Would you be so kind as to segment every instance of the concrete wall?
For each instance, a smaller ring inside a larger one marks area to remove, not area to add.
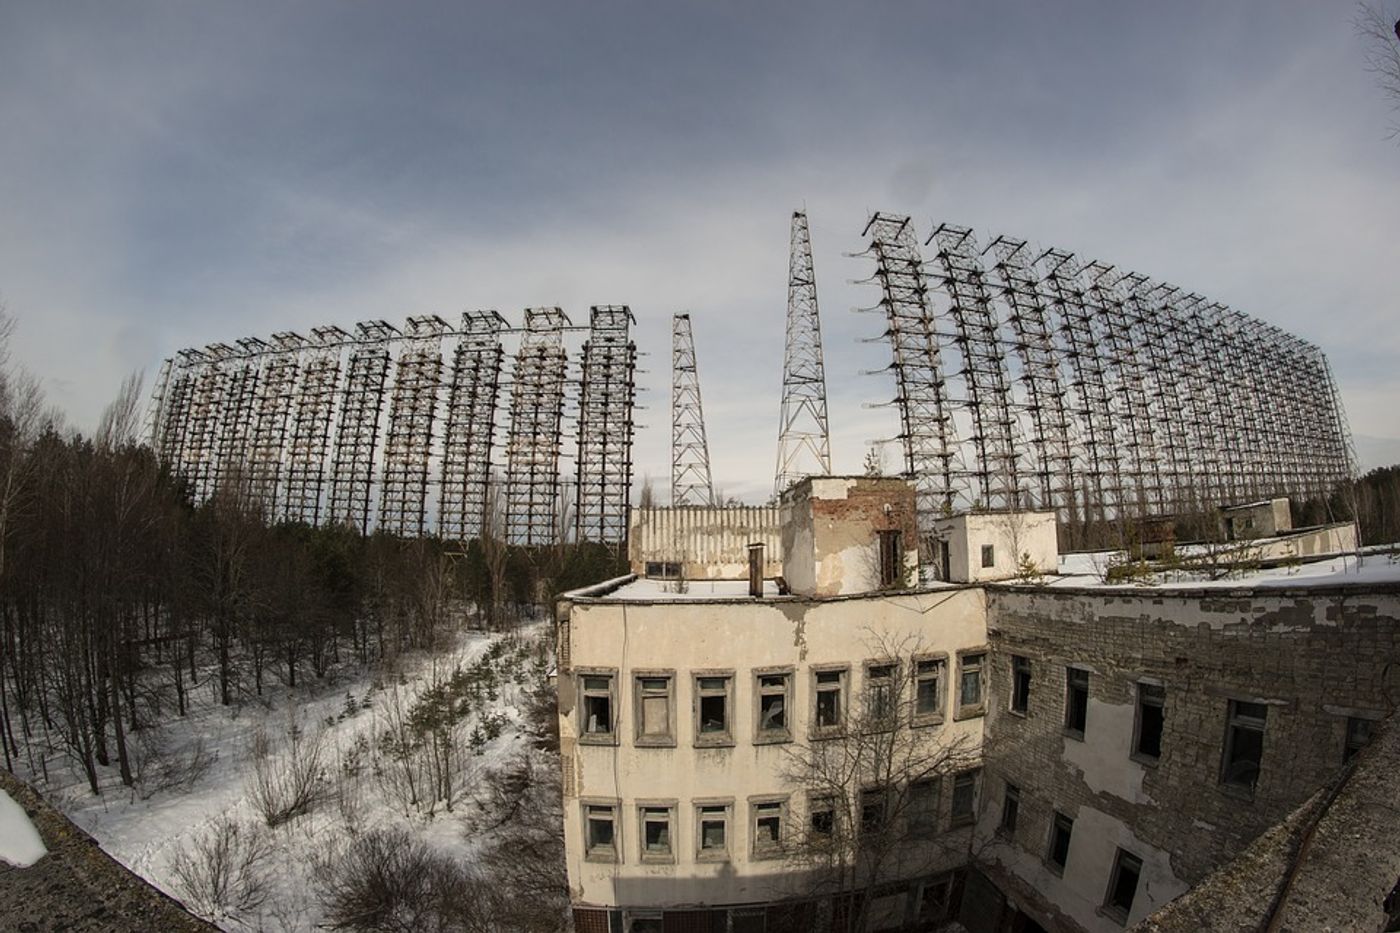
[[[747,800],[754,795],[788,795],[791,826],[806,824],[805,796],[790,776],[795,748],[809,741],[814,665],[849,665],[846,706],[853,711],[864,686],[864,661],[881,657],[889,645],[899,652],[904,677],[913,653],[943,653],[955,672],[959,650],[986,646],[985,604],[982,590],[968,588],[925,593],[818,601],[794,598],[715,602],[650,602],[583,598],[561,605],[559,699],[568,877],[575,904],[636,907],[757,902],[802,892],[802,877],[782,861],[750,859]],[[675,743],[668,747],[636,747],[631,684],[636,671],[675,672]],[[734,671],[733,745],[697,748],[693,725],[692,675],[698,671]],[[580,671],[590,668],[616,670],[619,689],[617,745],[581,743],[577,693]],[[773,667],[793,670],[792,742],[755,744],[755,670]],[[674,864],[641,863],[635,807],[643,799],[675,800],[679,809]],[[716,863],[696,860],[692,802],[715,798],[734,800],[730,860]],[[582,799],[620,801],[622,853],[620,862],[595,862],[584,858]],[[929,749],[978,746],[982,735],[982,713],[954,721],[951,675],[944,686],[945,721],[919,729]],[[908,852],[910,862],[937,856],[951,866],[966,859],[968,828],[954,842],[942,838],[929,852]],[[945,815],[952,797],[950,785],[940,793]]]
[[[1342,763],[1348,716],[1380,718],[1400,686],[1400,588],[1392,584],[1360,588],[1311,588],[1288,591],[1047,591],[1024,587],[992,587],[988,593],[993,692],[988,713],[987,812],[979,828],[979,853],[1014,898],[1043,923],[1101,932],[1121,928],[1101,911],[1116,849],[1122,848],[1143,859],[1143,873],[1128,923],[1139,921],[1228,860],[1334,776]],[[1252,793],[1220,783],[1229,700],[1267,704],[1260,778]],[[1155,762],[1131,758],[1138,682],[1164,686],[1165,710],[1161,757]],[[1082,742],[1065,732],[1066,668],[1069,664],[1091,671],[1088,713]],[[1045,856],[1054,809],[1076,819],[1068,864],[1062,877],[1046,867]],[[992,832],[1006,781],[1022,787],[1020,822],[1010,839]],[[1013,658],[1028,658],[1033,673],[1028,710],[1024,716],[1008,710]]]
[[[1227,540],[1247,540],[1269,537],[1292,530],[1290,502],[1288,498],[1275,498],[1236,506],[1225,506],[1220,509],[1221,528]]]
[[[1249,543],[1250,556],[1261,561],[1287,560],[1293,558],[1352,552],[1356,549],[1358,540],[1356,524],[1348,522],[1309,528],[1271,538],[1254,540]]]
[[[991,582],[1010,579],[1017,576],[1023,555],[1028,555],[1040,574],[1058,571],[1058,544],[1054,512],[1018,512],[1014,513],[968,513],[939,520],[935,525],[935,536],[947,543],[949,554],[948,581],[959,583]],[[982,550],[984,546],[992,546],[993,566],[982,567]]]
[[[879,531],[901,531],[903,569],[895,588],[907,588],[917,580],[918,560],[914,488],[906,481],[898,478],[849,477],[815,477],[803,481],[786,490],[781,502],[783,575],[791,592],[807,596],[838,596],[871,592],[881,588]]]
[[[748,544],[762,542],[766,547],[765,577],[777,577],[782,571],[782,540],[779,531],[779,509],[775,506],[736,506],[716,508],[699,507],[632,509],[629,535],[629,560],[633,573],[645,574],[648,562],[682,564],[687,579],[741,579],[748,576]]]

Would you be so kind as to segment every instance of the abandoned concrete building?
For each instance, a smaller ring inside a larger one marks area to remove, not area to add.
[[[1298,562],[1355,550],[1354,530],[1269,528],[1266,546],[1288,566],[1211,582],[1132,579],[1110,586],[1103,572],[1073,573],[1106,557],[1058,554],[1053,513],[960,514],[938,523],[939,581],[918,582],[914,489],[898,478],[817,477],[788,488],[770,525],[704,545],[722,580],[692,569],[677,581],[660,572],[725,523],[718,510],[691,525],[692,538],[634,554],[636,574],[565,595],[558,606],[559,700],[568,878],[580,932],[843,930],[855,915],[864,929],[935,930],[954,920],[973,932],[1241,929],[1395,929],[1400,871],[1400,732],[1385,727],[1400,691],[1400,567],[1384,554],[1367,558],[1367,573],[1296,573]]]

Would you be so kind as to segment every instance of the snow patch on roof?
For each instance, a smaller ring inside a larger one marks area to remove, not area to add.
[[[48,851],[40,835],[22,807],[0,788],[0,860],[20,868],[27,868],[46,855]]]

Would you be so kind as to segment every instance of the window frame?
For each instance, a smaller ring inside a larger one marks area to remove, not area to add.
[[[735,673],[733,669],[692,671],[691,679],[693,702],[692,729],[694,747],[729,747],[735,744],[734,727]],[[713,688],[702,687],[701,681],[708,679],[724,679],[725,683],[723,694],[725,702],[725,727],[723,731],[707,732],[702,730],[702,702],[705,697],[711,697],[716,695]]]
[[[795,670],[792,666],[758,668],[753,671],[753,704],[754,721],[753,744],[758,745],[787,743],[793,740],[792,722]],[[773,695],[773,688],[765,688],[762,683],[764,678],[781,676],[784,681],[782,689],[784,720],[782,729],[764,729],[762,725],[763,709],[763,697]]]
[[[1020,796],[1020,787],[1008,781],[1004,783],[1004,791],[1001,812],[996,832],[1005,837],[1014,839],[1019,816]]]
[[[915,839],[925,839],[937,836],[941,828],[941,817],[940,808],[942,799],[941,782],[938,777],[931,777],[910,782],[906,790],[906,800],[904,817],[905,833],[908,837]],[[916,788],[926,788],[929,799],[929,805],[926,809],[916,805]],[[928,825],[919,825],[918,818],[926,813],[928,818]]]
[[[910,701],[910,722],[912,726],[923,726],[940,725],[946,721],[948,702],[947,696],[949,685],[948,673],[949,667],[948,656],[945,652],[917,654],[912,658],[910,667],[912,686]],[[937,700],[936,709],[930,712],[921,712],[918,708],[921,684],[931,677],[936,680],[938,686],[934,694]],[[927,672],[921,673],[919,667],[925,664],[934,665],[932,675]]]
[[[1256,790],[1262,773],[1264,753],[1264,740],[1267,730],[1268,703],[1235,698],[1228,698],[1227,703],[1225,737],[1222,749],[1222,760],[1218,785],[1227,791],[1252,797]],[[1255,765],[1253,779],[1247,782],[1231,779],[1230,775],[1235,763],[1234,754],[1237,749],[1236,730],[1245,731],[1255,731],[1259,733],[1259,758]],[[1263,716],[1257,718],[1239,711],[1240,704],[1263,709]]]
[[[1029,712],[1029,701],[1033,674],[1032,661],[1027,655],[1011,654],[1011,692],[1008,702],[1008,712],[1021,717],[1027,717]],[[1025,677],[1024,690],[1021,685],[1021,676],[1024,672]],[[1018,697],[1021,702],[1017,703]]]
[[[634,735],[633,742],[636,747],[675,747],[677,743],[676,700],[676,673],[674,669],[641,669],[632,671],[633,681],[633,701]],[[642,733],[646,720],[644,709],[644,699],[655,694],[644,693],[643,680],[665,679],[667,683],[666,697],[667,701],[667,732],[663,734]]]
[[[1366,747],[1370,744],[1374,737],[1377,720],[1369,716],[1347,715],[1345,719],[1342,763],[1346,765],[1355,760],[1356,756]],[[1365,737],[1359,741],[1355,741],[1353,734],[1355,725],[1364,724]]]
[[[881,589],[894,589],[904,586],[903,549],[903,529],[877,529],[876,533]]]
[[[870,785],[859,788],[857,800],[857,835],[858,839],[867,841],[882,834],[888,833],[891,829],[892,803],[891,789],[884,785]],[[867,808],[873,803],[879,810],[879,825],[870,825],[866,818]]]
[[[1068,663],[1065,667],[1065,678],[1063,735],[1083,742],[1087,729],[1087,721],[1092,671],[1085,667]],[[1082,721],[1078,727],[1072,723],[1071,717],[1077,707],[1072,701],[1076,685],[1076,675],[1083,675],[1083,710]]]
[[[995,548],[993,544],[982,544],[980,555],[980,569],[994,569],[996,565],[995,560]]]
[[[1071,849],[1075,819],[1067,814],[1057,810],[1052,810],[1044,862],[1048,869],[1057,875],[1062,876],[1067,867]],[[1065,840],[1063,861],[1057,862],[1054,857],[1058,835],[1062,827]]]
[[[619,745],[621,717],[618,705],[618,687],[619,671],[615,668],[591,667],[575,668],[577,705],[578,717],[576,721],[577,737],[580,744],[595,745]],[[587,729],[587,714],[589,696],[597,696],[598,692],[587,687],[587,678],[607,677],[609,684],[607,694],[609,702],[610,720],[608,731],[604,733],[592,732]]]
[[[674,799],[640,799],[635,802],[638,827],[638,850],[639,862],[647,864],[672,864],[676,863],[678,832],[677,809],[678,800]],[[647,850],[647,824],[651,821],[646,817],[649,810],[665,810],[668,827],[669,850],[663,854]]]
[[[950,818],[949,823],[950,829],[975,824],[977,817],[977,809],[981,780],[982,769],[977,767],[957,771],[951,776],[952,784],[952,792],[950,796]],[[957,810],[959,781],[966,778],[970,780],[972,789],[970,803],[967,813],[962,814]]]
[[[728,862],[732,859],[734,798],[699,798],[692,801],[692,810],[694,822],[694,858],[696,862]],[[724,825],[724,846],[722,851],[704,848],[704,823],[707,819],[705,810],[722,810]]]
[[[790,798],[786,795],[762,795],[748,798],[749,814],[748,827],[750,843],[750,860],[757,861],[780,858],[787,854],[790,829]],[[777,813],[779,836],[776,844],[762,843],[763,837],[758,828],[758,819],[770,817],[761,814],[760,808],[778,807]]]
[[[1165,733],[1165,720],[1166,690],[1165,685],[1151,680],[1137,680],[1135,684],[1135,707],[1134,724],[1130,754],[1131,759],[1147,766],[1154,767],[1160,762],[1162,741]],[[1143,710],[1145,706],[1153,706],[1161,710],[1157,738],[1158,754],[1154,755],[1141,750],[1143,717]],[[1144,692],[1144,688],[1157,692],[1157,697],[1149,700]]]
[[[1142,882],[1143,860],[1138,856],[1119,847],[1116,851],[1103,902],[1100,909],[1101,913],[1121,924],[1126,925],[1136,898],[1136,893]],[[1121,905],[1114,902],[1114,895],[1127,860],[1136,863],[1134,870],[1136,877],[1127,905]]]
[[[848,718],[848,699],[850,688],[850,664],[823,664],[810,667],[811,703],[811,715],[809,733],[810,739],[820,739],[838,737],[845,734]],[[822,692],[829,692],[821,690],[820,674],[838,674],[837,700],[837,712],[839,720],[835,725],[820,726],[818,713]]]
[[[808,844],[817,847],[835,844],[842,827],[841,815],[842,809],[839,798],[836,794],[817,792],[809,792],[806,799],[806,811],[805,836]],[[831,813],[831,832],[827,834],[817,834],[813,827],[813,817],[819,813]],[[827,836],[824,840],[818,840],[814,837],[820,835]]]
[[[985,716],[987,695],[987,669],[989,654],[987,647],[965,649],[957,651],[956,708],[954,721]],[[977,675],[979,695],[976,703],[969,704],[964,702],[964,677],[972,659],[976,659],[975,671]]]
[[[899,719],[898,689],[901,673],[898,659],[867,659],[862,666],[862,708],[864,715],[863,725],[867,731],[874,732],[890,731],[898,725]],[[877,679],[888,693],[885,703],[885,716],[877,718],[874,712],[874,698],[877,681],[872,671],[888,669],[888,674]]]
[[[584,861],[619,864],[623,862],[623,839],[620,812],[621,801],[616,798],[590,798],[579,799],[580,814],[582,822]],[[593,815],[591,811],[596,808],[611,811],[612,841],[606,852],[601,846],[595,847],[592,843],[591,824]]]

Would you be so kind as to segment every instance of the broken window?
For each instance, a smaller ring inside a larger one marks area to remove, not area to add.
[[[815,731],[819,734],[824,733],[829,734],[841,731],[844,718],[844,692],[847,669],[816,671],[814,675],[815,709]]]
[[[696,807],[696,824],[697,858],[713,860],[729,858],[727,843],[730,808],[729,804],[705,804]]]
[[[616,860],[618,852],[616,832],[616,804],[584,804],[585,822],[585,853],[588,858],[609,861]]]
[[[1089,671],[1069,666],[1066,670],[1067,681],[1064,726],[1066,733],[1075,738],[1082,739],[1086,728],[1088,697],[1089,693]]]
[[[1012,712],[1024,715],[1028,712],[1028,706],[1031,681],[1031,666],[1028,658],[1017,655],[1012,655],[1012,691],[1010,708]]]
[[[776,800],[756,801],[751,804],[751,834],[755,858],[769,857],[782,852],[787,808],[786,800]]]
[[[959,656],[959,688],[958,711],[960,716],[974,714],[979,711],[983,701],[983,663],[986,655],[980,653]]]
[[[895,664],[868,664],[865,671],[866,685],[866,702],[867,726],[873,728],[888,728],[893,725],[895,716],[895,699],[894,695],[895,673]]]
[[[1228,703],[1228,722],[1221,781],[1225,784],[1246,789],[1252,791],[1257,783],[1262,759],[1263,741],[1267,712],[1265,704],[1234,700]]]
[[[610,673],[586,673],[581,676],[582,700],[580,705],[581,725],[581,737],[584,741],[609,742],[614,739],[614,675]]]
[[[674,729],[672,713],[673,701],[673,677],[669,674],[647,675],[636,675],[634,704],[637,727],[637,745],[670,745],[674,743]]]
[[[981,564],[982,568],[991,568],[995,566],[994,545],[987,544],[981,546]]]
[[[659,806],[644,805],[639,808],[642,845],[641,853],[643,860],[670,861],[673,856],[672,844],[674,821],[674,807],[667,805]]]
[[[837,826],[836,798],[829,796],[813,796],[808,801],[809,837],[813,842],[819,844],[829,842],[834,839]]]
[[[975,816],[977,786],[980,769],[972,769],[958,774],[954,777],[951,807],[951,822],[953,826],[965,825],[974,822]]]
[[[1142,868],[1141,859],[1118,848],[1104,903],[1105,911],[1122,923],[1126,922],[1131,911]]]
[[[727,675],[696,676],[696,745],[715,745],[731,743],[730,724],[731,693],[732,677]]]
[[[660,911],[627,911],[627,933],[664,933],[665,928],[664,913]]]
[[[883,788],[864,789],[860,793],[860,831],[863,836],[869,836],[882,832],[886,825],[888,813],[888,794]]]
[[[756,741],[785,741],[789,739],[788,712],[790,705],[791,674],[785,672],[758,674],[756,680],[756,691],[758,703]]]
[[[938,781],[934,778],[911,783],[908,789],[908,801],[906,809],[906,832],[912,837],[925,838],[936,834],[938,823]]]
[[[1347,726],[1343,762],[1350,762],[1363,747],[1369,743],[1372,734],[1373,722],[1368,719],[1354,716],[1347,718]]]
[[[943,693],[944,669],[947,663],[942,659],[915,659],[913,670],[914,682],[914,718],[916,722],[933,722],[941,720],[943,713]]]
[[[1074,821],[1063,813],[1055,812],[1053,816],[1051,831],[1046,861],[1058,873],[1062,873],[1067,863]]]
[[[1019,787],[1008,782],[1005,786],[1005,792],[999,827],[1000,831],[1009,835],[1014,835],[1018,818],[1020,793]]]
[[[1137,705],[1133,753],[1137,757],[1155,762],[1160,757],[1164,718],[1165,690],[1163,686],[1144,683],[1137,683]]]
[[[952,883],[951,877],[944,877],[936,880],[924,882],[921,887],[918,904],[918,920],[923,923],[942,921],[947,919],[951,905]]]
[[[892,587],[900,585],[903,581],[901,530],[880,530],[878,532],[880,564],[880,587]]]

